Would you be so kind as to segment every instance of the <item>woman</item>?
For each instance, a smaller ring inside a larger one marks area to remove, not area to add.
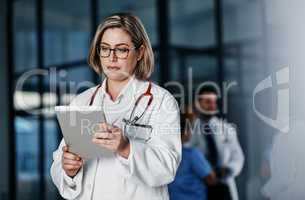
[[[141,22],[136,16],[125,13],[119,13],[107,17],[104,22],[99,25],[91,45],[88,57],[89,65],[100,75],[104,74],[106,78],[101,85],[91,88],[80,94],[70,104],[74,106],[94,105],[102,107],[106,117],[106,122],[100,124],[100,130],[94,133],[93,143],[112,151],[113,155],[109,157],[100,156],[99,158],[84,161],[80,156],[73,154],[63,140],[53,155],[53,163],[51,169],[52,180],[57,187],[62,197],[69,199],[112,199],[116,200],[123,199],[141,200],[146,199],[168,199],[167,185],[173,180],[181,158],[181,147],[178,105],[172,95],[164,89],[148,81],[153,69],[153,53],[148,36]],[[127,127],[136,127],[135,124],[145,125],[138,129],[126,128]],[[146,133],[151,133],[149,138],[142,138]]]

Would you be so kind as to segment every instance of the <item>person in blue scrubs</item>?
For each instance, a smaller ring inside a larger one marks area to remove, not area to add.
[[[207,185],[213,185],[215,182],[215,174],[212,169],[210,165],[204,156],[197,148],[191,147],[187,147],[183,145],[182,152],[182,159],[177,171],[175,179],[168,187],[170,198],[172,200],[207,200]],[[184,144],[190,140],[191,136],[190,127],[188,127],[187,119],[183,115],[180,117],[181,125],[181,135],[182,143]]]

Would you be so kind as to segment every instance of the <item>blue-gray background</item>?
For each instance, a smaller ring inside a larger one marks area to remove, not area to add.
[[[131,11],[141,18],[147,30],[154,49],[156,60],[156,68],[152,79],[162,85],[169,81],[180,81],[187,91],[187,71],[191,67],[193,76],[193,91],[198,84],[207,81],[214,81],[218,83],[234,81],[238,84],[230,90],[227,103],[228,111],[225,116],[230,122],[235,123],[238,128],[238,136],[246,157],[246,162],[242,173],[237,179],[240,199],[251,200],[263,199],[261,192],[265,192],[273,199],[303,199],[305,191],[301,187],[303,179],[302,164],[305,160],[302,147],[304,124],[304,51],[305,15],[302,11],[305,3],[297,0],[182,0],[147,0],[143,1],[129,0],[124,1],[88,0],[1,0],[0,13],[0,47],[0,114],[0,159],[0,199],[8,199],[14,196],[18,199],[55,199],[59,197],[50,179],[49,170],[52,159],[52,155],[61,137],[54,114],[47,112],[37,116],[27,112],[35,110],[45,110],[57,104],[68,104],[70,96],[82,91],[67,91],[59,98],[50,89],[50,81],[48,77],[33,77],[27,81],[23,89],[16,89],[16,83],[23,74],[31,69],[40,68],[46,69],[55,68],[59,77],[62,70],[66,72],[66,76],[62,75],[61,81],[90,81],[96,84],[99,79],[86,64],[86,57],[91,38],[96,26],[105,16],[117,11]],[[264,79],[271,80],[272,85],[256,94],[253,102],[253,92],[257,85]],[[279,119],[280,126],[274,126],[260,117],[257,113],[274,120]],[[280,69],[285,74],[280,77],[276,74]],[[26,99],[26,105],[22,105],[21,99]],[[287,124],[289,131],[283,131]],[[278,82],[284,82],[280,87]],[[43,104],[39,103],[44,98]]]

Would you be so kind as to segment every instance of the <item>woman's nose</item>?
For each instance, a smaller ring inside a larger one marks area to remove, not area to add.
[[[112,62],[117,60],[117,55],[116,57],[115,51],[111,51],[110,54],[109,59],[111,60],[109,61],[113,61]]]

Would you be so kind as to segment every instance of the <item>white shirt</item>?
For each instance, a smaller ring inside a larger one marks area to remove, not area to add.
[[[153,100],[151,105],[139,123],[144,124],[148,124],[153,127],[152,138],[146,142],[139,140],[130,140],[131,151],[128,160],[113,152],[113,157],[107,158],[101,156],[97,159],[88,160],[73,179],[67,176],[63,170],[61,164],[62,146],[65,144],[63,140],[60,145],[53,155],[53,163],[51,169],[51,175],[54,183],[57,187],[62,197],[69,199],[117,200],[122,199],[138,200],[147,199],[168,199],[167,185],[174,179],[176,171],[181,159],[181,146],[180,133],[179,110],[178,106],[173,96],[164,89],[152,83],[152,88]],[[122,118],[128,118],[136,100],[140,95],[146,91],[148,85],[148,81],[141,81],[133,77],[123,89],[114,103],[105,90],[105,79],[93,102],[94,107],[103,105],[106,116],[107,123],[114,124],[119,127],[123,128]],[[90,99],[96,88],[97,87],[93,87],[80,94],[72,101],[71,105],[78,106],[89,105]],[[148,98],[144,97],[140,102],[136,110],[136,115],[140,115],[147,104]]]

